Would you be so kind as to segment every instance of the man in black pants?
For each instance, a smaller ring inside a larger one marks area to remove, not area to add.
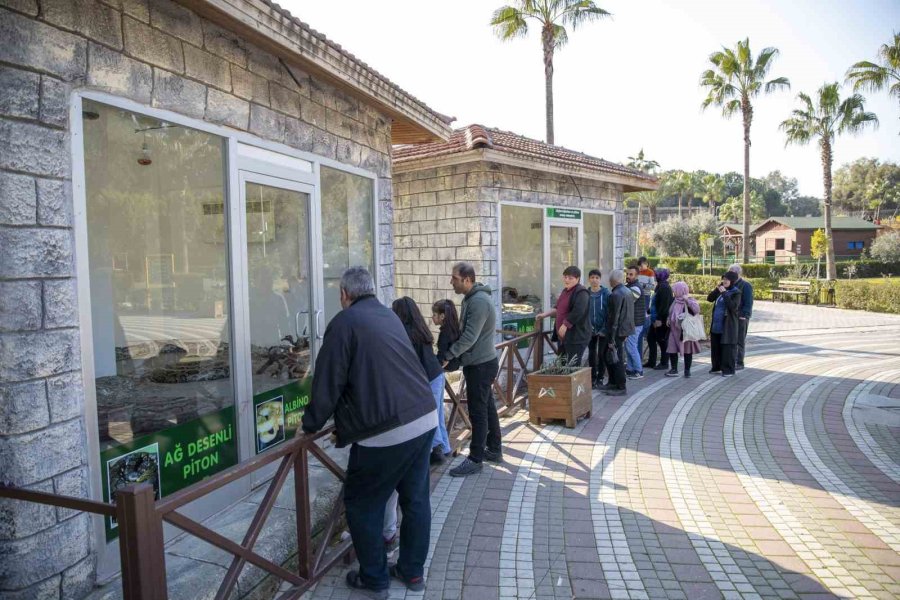
[[[609,300],[609,308],[607,318],[608,350],[607,354],[610,377],[609,383],[601,389],[608,395],[621,396],[626,394],[626,386],[625,363],[626,359],[624,345],[625,339],[635,331],[634,318],[634,297],[631,291],[623,285],[624,273],[620,268],[610,272],[609,278],[612,289]]]
[[[429,382],[403,325],[393,311],[381,304],[376,297],[372,277],[364,267],[353,267],[344,272],[340,285],[340,299],[343,310],[332,319],[326,330],[313,377],[311,400],[302,419],[303,430],[308,433],[318,432],[333,415],[335,421],[338,448],[351,444],[344,495],[347,519],[360,570],[347,572],[347,585],[376,600],[387,600],[391,576],[399,579],[411,590],[424,590],[424,567],[429,545],[431,519],[429,475],[429,459],[438,417]],[[403,516],[400,532],[400,551],[398,564],[388,569],[382,531],[386,502],[396,489]]]
[[[736,285],[741,291],[741,298],[740,315],[738,324],[739,330],[736,351],[736,369],[740,370],[744,369],[745,346],[750,320],[752,316],[753,300],[753,288],[751,283],[742,278],[742,269],[741,265],[736,263],[729,266],[729,271],[738,274],[738,280]]]
[[[468,409],[472,428],[469,456],[458,466],[450,470],[450,476],[459,477],[475,474],[481,471],[483,460],[502,463],[501,432],[492,386],[499,368],[494,341],[495,331],[495,311],[490,287],[476,282],[474,266],[461,261],[452,267],[451,284],[456,293],[464,295],[460,319],[460,338],[450,348],[445,356],[444,367],[456,357],[460,359],[466,384]]]

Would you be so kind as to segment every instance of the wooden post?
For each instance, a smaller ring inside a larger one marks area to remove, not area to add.
[[[314,550],[312,544],[312,527],[311,523],[308,472],[308,453],[306,448],[302,447],[298,453],[294,463],[295,499],[297,526],[298,558],[298,575],[307,580],[312,579],[314,574]]]
[[[533,371],[537,371],[541,369],[544,355],[543,334],[539,329],[534,342],[534,349],[532,357],[533,363]]]
[[[146,482],[125,487],[116,491],[116,509],[118,525],[122,576],[123,595],[126,600],[164,600],[168,599],[166,577],[162,517],[156,510],[153,486]]]

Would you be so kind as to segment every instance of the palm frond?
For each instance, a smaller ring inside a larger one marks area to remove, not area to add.
[[[571,25],[573,30],[584,23],[595,21],[604,18],[613,16],[609,12],[599,7],[591,0],[569,0],[561,16],[560,14],[563,25]]]
[[[779,54],[779,49],[772,47],[767,47],[760,52],[753,67],[754,77],[761,80],[765,78],[771,67],[771,63]]]
[[[783,89],[790,89],[790,82],[788,78],[784,77],[779,77],[765,83],[765,92],[768,93],[778,90]]]
[[[561,48],[568,43],[568,35],[564,25],[555,24],[552,26],[553,34],[553,42],[554,48]]]
[[[506,41],[527,36],[528,26],[524,13],[515,7],[509,6],[503,6],[495,11],[492,16],[490,23],[493,27],[495,35],[501,40]]]

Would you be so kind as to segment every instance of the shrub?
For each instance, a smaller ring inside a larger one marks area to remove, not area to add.
[[[869,252],[872,258],[887,263],[900,263],[900,231],[895,231],[877,237],[871,246]]]
[[[721,280],[721,275],[692,275],[676,274],[672,276],[672,281],[683,281],[687,283],[692,295],[699,300],[704,298],[718,285]],[[753,295],[755,300],[767,300],[771,299],[771,291],[773,288],[773,281],[767,278],[745,278],[753,286]]]
[[[696,274],[700,265],[700,259],[695,257],[662,257],[659,261],[659,266],[666,267],[673,273],[692,274]]]
[[[862,310],[877,312],[900,314],[900,279],[889,279],[879,282],[874,282],[855,280],[839,280],[835,282],[835,300],[838,307],[842,308]]]
[[[696,256],[702,253],[700,245],[700,234],[705,233],[716,236],[718,235],[715,218],[707,213],[700,213],[686,220],[678,219],[671,219],[659,222],[650,229],[650,236],[655,246],[668,255],[673,256]]]

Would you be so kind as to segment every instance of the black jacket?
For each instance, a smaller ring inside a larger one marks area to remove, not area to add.
[[[410,336],[410,340],[429,381],[430,382],[443,372],[441,365],[435,355],[433,346],[429,344],[415,343]]]
[[[437,344],[437,360],[441,365],[448,359],[448,353],[451,346],[455,343],[457,338],[452,338],[450,332],[445,326],[440,329]],[[461,363],[459,358],[452,358],[444,370],[450,372],[460,369]]]
[[[426,374],[399,318],[373,296],[363,296],[336,315],[326,329],[322,347],[317,356],[312,385],[312,396],[302,420],[303,431],[310,433],[320,430],[333,415],[336,426],[337,445],[341,447],[385,432],[424,416],[435,409],[434,400]]]
[[[657,284],[655,291],[655,308],[656,306],[655,316],[656,320],[661,321],[665,326],[671,306],[674,299],[672,289],[668,282],[663,281]]]
[[[630,289],[623,284],[619,284],[611,291],[609,301],[609,308],[607,318],[607,328],[608,338],[611,344],[618,338],[623,338],[628,336],[635,332],[634,315],[634,309],[635,305],[634,298]]]
[[[741,277],[736,284],[741,289],[742,299],[740,308],[741,316],[749,319],[752,315],[753,299],[753,289],[752,284]]]
[[[721,344],[737,344],[739,341],[739,327],[738,320],[741,315],[740,310],[742,299],[742,294],[739,286],[735,283],[736,293],[726,295],[723,301],[725,302],[725,316],[721,337]],[[706,299],[713,303],[718,299],[721,294],[716,286]]]
[[[572,325],[567,330],[564,338],[561,342],[572,347],[589,344],[592,332],[589,315],[590,301],[590,292],[582,284],[577,284],[572,291],[569,299],[570,305],[566,320]],[[557,328],[563,324],[557,323]]]

